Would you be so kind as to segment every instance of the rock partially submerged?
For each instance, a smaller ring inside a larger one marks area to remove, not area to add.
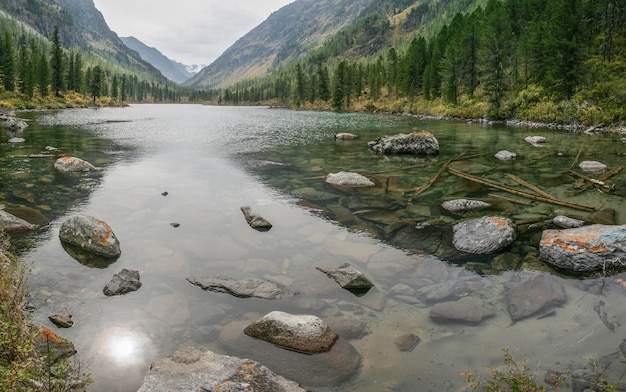
[[[361,174],[341,171],[337,173],[329,173],[326,178],[326,183],[333,185],[341,186],[346,187],[369,187],[375,185],[371,180]]]
[[[485,307],[481,300],[469,297],[465,297],[455,301],[448,301],[435,304],[431,309],[429,316],[433,321],[444,322],[453,322],[471,325],[479,324],[484,319],[494,315],[493,311]]]
[[[334,138],[337,140],[350,140],[358,138],[358,135],[347,132],[343,132],[341,133],[337,133]]]
[[[21,143],[25,142],[25,139],[20,137],[13,137],[9,139],[8,142],[11,143],[15,144],[16,143]]]
[[[596,224],[577,228],[558,230],[545,230],[540,241],[540,256],[543,261],[559,268],[580,272],[588,272],[601,270],[620,269],[626,268],[626,225],[608,225]]]
[[[73,326],[74,322],[71,314],[56,314],[48,316],[48,317],[50,321],[60,328],[69,328]]]
[[[323,320],[316,316],[310,315],[294,315],[279,311],[273,311],[250,325],[243,330],[245,334],[271,343],[282,348],[308,354],[313,354],[327,352],[331,349],[339,337]]]
[[[451,212],[458,213],[464,213],[478,211],[491,207],[489,203],[478,200],[458,199],[453,200],[448,200],[443,202],[442,205],[443,208]]]
[[[524,140],[529,143],[535,146],[540,146],[544,145],[548,142],[547,138],[546,138],[542,136],[529,136],[524,139]]]
[[[144,382],[138,392],[200,391],[247,391],[270,392],[304,392],[305,390],[296,383],[274,373],[256,361],[229,356],[220,355],[206,349],[193,347],[181,347],[169,357],[158,360],[152,363],[149,374],[144,378]]]
[[[54,168],[61,172],[66,173],[75,173],[88,172],[97,170],[97,168],[88,162],[79,158],[66,156],[57,159],[54,164]]]
[[[336,281],[340,286],[358,296],[361,296],[368,292],[374,285],[362,272],[355,267],[347,263],[346,263],[336,268],[329,268],[315,267],[317,269]]]
[[[214,292],[227,293],[240,298],[256,297],[266,299],[279,299],[298,294],[283,285],[260,278],[255,278],[236,280],[232,278],[218,276],[216,277],[191,277],[185,278],[188,282],[205,290]]]
[[[68,358],[78,353],[72,342],[54,333],[50,328],[44,327],[37,327],[39,332],[34,342],[35,348],[39,356],[45,357],[49,364],[51,365],[64,358]]]
[[[122,269],[122,271],[114,275],[112,279],[107,283],[102,292],[107,296],[112,296],[123,295],[138,290],[142,285],[140,281],[140,276],[139,271],[134,270]]]
[[[253,212],[250,206],[242,206],[240,208],[243,213],[246,220],[250,227],[258,231],[268,231],[272,228],[272,224],[265,219],[261,216]]]
[[[553,219],[553,223],[558,226],[562,228],[575,228],[582,227],[585,223],[584,221],[572,218],[562,215],[558,215]]]
[[[121,255],[120,243],[111,228],[106,222],[87,215],[79,214],[71,217],[64,221],[60,228],[59,236],[61,240],[67,242],[80,248],[106,257],[115,258]]]
[[[584,171],[589,172],[602,171],[607,169],[606,165],[600,162],[596,161],[584,161],[579,164],[579,168]]]
[[[5,129],[16,131],[22,130],[28,127],[28,124],[24,121],[15,117],[4,114],[0,114],[0,126]]]
[[[541,311],[545,311],[553,306],[562,305],[566,300],[565,292],[561,284],[552,276],[546,274],[534,275],[529,279],[519,279],[515,276],[505,287],[505,295],[507,303],[507,308],[513,321],[517,321],[536,314]]]
[[[380,137],[375,140],[368,143],[369,148],[380,154],[405,154],[428,155],[437,155],[439,152],[439,144],[437,139],[432,133],[425,131],[413,132],[409,134],[399,134],[391,136],[384,136]]]
[[[512,160],[516,158],[517,157],[516,153],[505,150],[502,150],[495,154],[495,158],[505,161],[508,160]]]
[[[497,216],[490,216],[466,220],[457,224],[453,228],[453,244],[457,250],[475,254],[489,254],[494,253],[504,248],[513,242],[516,237],[516,229],[515,225],[509,218]]]
[[[0,207],[0,230],[8,231],[27,230],[31,230],[36,228],[36,226],[3,210]]]

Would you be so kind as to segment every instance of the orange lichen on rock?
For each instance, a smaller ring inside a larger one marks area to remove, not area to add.
[[[506,228],[509,224],[509,220],[502,217],[494,216],[488,218],[490,222],[494,224],[498,229],[502,229]]]
[[[97,220],[97,224],[104,227],[104,235],[99,238],[100,239],[92,238],[97,241],[104,246],[108,246],[110,243],[110,238],[113,232],[109,225],[105,222],[101,220]]]
[[[51,330],[50,328],[46,327],[42,327],[42,335],[45,341],[51,341],[57,343],[61,343],[62,339]]]

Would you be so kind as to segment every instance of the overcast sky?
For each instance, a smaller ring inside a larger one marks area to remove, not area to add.
[[[155,47],[169,58],[188,65],[195,64],[208,65],[218,57],[238,39],[265,20],[273,12],[296,0],[177,0],[173,1],[153,0],[94,0],[96,7],[103,15],[109,27],[121,37],[133,36],[149,46]]]

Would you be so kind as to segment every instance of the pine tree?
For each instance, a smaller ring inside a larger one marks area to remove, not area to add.
[[[55,25],[52,38],[52,44],[53,44],[51,60],[51,64],[50,68],[52,72],[52,88],[56,96],[60,96],[60,94],[64,87],[63,66],[63,51],[60,40],[59,31],[59,26]]]
[[[2,85],[6,91],[15,91],[15,78],[16,74],[15,63],[15,52],[12,38],[8,31],[5,31],[4,38],[0,40],[0,75],[2,79]]]

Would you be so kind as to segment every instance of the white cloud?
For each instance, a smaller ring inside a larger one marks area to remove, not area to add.
[[[110,28],[120,36],[133,36],[148,45],[156,48],[169,57],[185,64],[203,64],[208,65],[236,41],[267,18],[273,12],[295,0],[179,0],[173,1],[137,0],[94,0],[95,5],[105,18]]]

